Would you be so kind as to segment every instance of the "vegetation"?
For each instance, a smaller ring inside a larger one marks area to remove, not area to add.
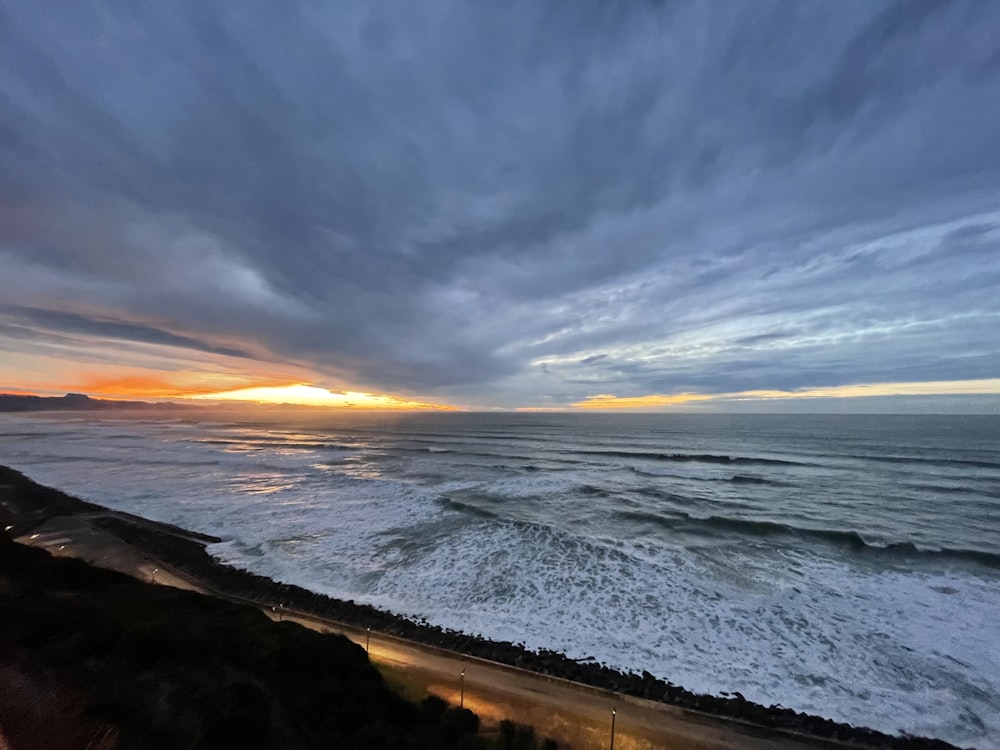
[[[257,610],[184,591],[147,584],[70,559],[54,559],[41,550],[19,546],[0,535],[0,727],[17,750],[48,747],[105,749],[152,748],[482,748],[488,743],[477,735],[478,716],[432,697],[413,704],[389,689],[362,649],[343,637],[315,633],[292,623],[274,623]]]

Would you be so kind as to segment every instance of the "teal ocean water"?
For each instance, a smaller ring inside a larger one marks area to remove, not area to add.
[[[906,731],[985,748],[1000,742],[1000,416],[932,416],[429,414],[332,416],[324,414],[248,422],[199,419],[95,419],[64,415],[0,415],[0,460],[43,482],[109,506],[218,535],[225,540],[210,551],[231,564],[335,596],[361,601],[444,626],[649,672],[699,692],[741,691],[747,698],[892,732]]]

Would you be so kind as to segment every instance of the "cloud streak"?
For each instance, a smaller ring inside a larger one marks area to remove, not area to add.
[[[839,387],[856,383],[979,380],[1000,374],[1000,183],[1000,57],[995,44],[1000,8],[971,2],[756,3],[742,6],[697,2],[573,3],[524,1],[495,6],[450,2],[196,4],[15,2],[0,9],[0,350],[24,357],[60,356],[166,372],[170,356],[269,374],[295,370],[286,382],[472,406],[567,405],[597,394],[718,393]],[[1,372],[12,386],[31,386],[12,368]]]

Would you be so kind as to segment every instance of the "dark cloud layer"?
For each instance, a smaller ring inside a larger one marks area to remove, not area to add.
[[[70,331],[313,366],[321,383],[414,393],[477,404],[565,403],[595,393],[639,394],[996,377],[1000,363],[1000,5],[962,0],[947,2],[507,2],[95,2],[4,0],[0,5],[0,291],[4,318],[41,335]]]

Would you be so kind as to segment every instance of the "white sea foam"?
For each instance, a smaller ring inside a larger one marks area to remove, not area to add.
[[[682,550],[663,551],[657,561],[590,542],[566,538],[545,529],[481,521],[465,528],[447,543],[428,548],[416,563],[390,571],[362,599],[449,627],[563,651],[574,657],[592,656],[609,665],[654,672],[698,692],[738,691],[756,702],[777,704],[891,732],[906,731],[943,736],[962,744],[982,739],[981,721],[990,737],[1000,734],[996,705],[1000,664],[986,624],[1000,619],[1000,584],[983,579],[866,572],[808,555],[794,555],[785,571],[775,570],[771,559],[734,554],[723,562]],[[969,683],[982,691],[970,699]],[[938,709],[928,711],[929,695]]]
[[[615,468],[588,467],[530,473],[470,467],[463,475],[461,455],[425,453],[405,459],[361,436],[345,458],[333,462],[324,446],[341,438],[215,425],[75,421],[71,424],[19,417],[0,421],[3,460],[40,481],[117,508],[221,536],[226,541],[209,549],[219,558],[261,574],[340,597],[358,600],[454,629],[561,651],[623,668],[649,671],[698,692],[738,691],[761,704],[776,704],[890,732],[905,731],[983,747],[1000,744],[1000,578],[987,569],[947,564],[919,567],[841,555],[837,547],[777,545],[751,537],[738,544],[681,545],[666,531],[641,535],[613,520],[614,508],[633,507],[653,515],[681,502],[637,495]],[[454,461],[438,467],[442,480],[412,480],[409,470],[429,460]],[[700,490],[707,517],[735,491]],[[744,511],[767,502],[772,495],[739,495]],[[223,442],[228,439],[270,446],[245,449]],[[684,472],[692,482],[704,471]],[[193,442],[207,436],[220,442]]]

